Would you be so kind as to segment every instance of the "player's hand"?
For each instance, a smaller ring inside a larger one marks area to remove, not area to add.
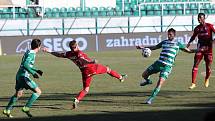
[[[43,75],[43,71],[39,70],[35,71],[41,76]]]
[[[37,79],[40,77],[36,74],[36,73],[32,76]]]
[[[138,46],[136,46],[136,49],[142,49],[144,47]]]
[[[189,48],[190,44],[189,42],[186,47]]]
[[[94,63],[96,63],[94,64],[98,63],[98,60],[94,59],[93,62]]]
[[[43,52],[47,52],[47,53],[51,52],[48,48],[44,47],[42,49]]]

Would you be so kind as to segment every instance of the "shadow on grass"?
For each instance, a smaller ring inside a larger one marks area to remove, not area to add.
[[[163,111],[156,111],[136,112],[112,112],[101,114],[92,114],[82,115],[84,114],[78,115],[71,115],[59,116],[39,117],[35,117],[30,119],[28,118],[20,118],[6,119],[3,120],[7,121],[215,121],[214,115],[215,113],[215,111],[214,111],[210,109],[193,109],[191,110],[183,110]]]
[[[130,96],[139,97],[150,96],[151,92],[152,91],[136,92],[132,91],[134,92],[120,92],[102,93],[89,93],[87,96],[95,98],[98,97],[110,97],[114,96],[123,97],[128,97],[126,96],[132,97]],[[189,94],[190,95],[197,96],[201,95],[205,96],[206,95],[210,95],[211,93],[215,93],[210,91],[211,92],[205,91],[206,92],[200,91],[179,91],[165,90],[161,90],[159,94],[158,93],[158,97],[170,98],[174,98],[176,96],[185,96]],[[74,94],[70,93],[66,93],[62,92],[63,93],[44,93],[40,96],[39,100],[70,100],[78,94],[78,92]],[[2,97],[0,98],[0,102],[8,101],[10,97],[10,96],[6,97]],[[25,100],[29,98],[27,97],[23,97],[19,99],[21,100]],[[211,97],[211,98],[215,98],[215,97]],[[209,96],[208,98],[210,98]]]
[[[85,114],[74,115],[72,110],[71,115],[57,116],[37,117],[31,118],[33,119],[23,118],[5,119],[0,119],[0,120],[13,121],[215,121],[215,113],[214,109],[215,103],[208,103],[198,104],[192,103],[192,97],[189,97],[190,94],[194,97],[199,97],[207,95],[214,92],[192,91],[193,92],[187,91],[176,91],[162,90],[159,95],[159,97],[166,98],[174,98],[177,94],[177,96],[186,97],[190,98],[191,102],[187,102],[187,104],[182,104],[174,103],[169,106],[180,106],[177,109],[169,111],[159,111],[161,110],[153,111],[148,111],[136,112],[132,111],[126,112],[117,112],[111,111],[101,112],[98,114],[89,114],[83,115]],[[94,99],[83,100],[87,103],[91,102],[95,102],[97,106],[96,102],[100,102],[105,105],[110,104],[110,105],[113,103],[112,100],[104,100],[100,98],[103,97],[111,97],[109,98],[116,96],[120,98],[121,96],[123,100],[128,98],[126,97],[133,97],[131,96],[138,98],[150,95],[152,93],[150,92],[123,92],[119,93],[92,93],[88,95],[90,97]],[[71,99],[77,94],[63,93],[44,93],[39,99],[39,100],[46,101],[63,101],[61,100],[67,101],[71,101]],[[58,104],[54,103],[56,104],[38,105],[34,105],[34,108],[38,108],[44,107],[42,108],[57,109],[61,109],[62,105],[63,104]],[[1,99],[0,97],[0,102],[6,102],[10,99],[6,97],[2,97]],[[180,109],[180,107],[196,107],[192,109]],[[215,97],[211,97],[207,96],[210,100],[214,100]],[[158,102],[157,106],[164,106],[166,105],[160,104]],[[21,100],[27,100],[27,97],[23,97],[25,98],[21,98]],[[121,103],[125,103],[123,102],[118,102]],[[0,106],[0,107],[4,107],[5,106]]]

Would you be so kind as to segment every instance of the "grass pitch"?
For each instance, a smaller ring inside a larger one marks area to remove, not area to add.
[[[36,61],[36,67],[44,71],[43,77],[36,81],[42,90],[42,95],[34,104],[31,111],[35,117],[30,120],[40,121],[67,121],[74,120],[83,121],[87,120],[92,121],[133,121],[137,120],[154,121],[203,121],[208,112],[214,111],[215,101],[215,81],[214,74],[213,72],[210,81],[210,86],[207,88],[204,87],[204,78],[205,66],[203,61],[200,65],[197,80],[197,87],[193,90],[188,89],[191,83],[191,72],[194,54],[188,54],[180,52],[176,59],[176,62],[172,72],[156,98],[152,105],[143,104],[151,93],[155,86],[158,78],[158,74],[151,76],[153,84],[148,86],[142,87],[139,86],[139,82],[142,78],[141,77],[142,72],[158,58],[160,50],[153,51],[152,56],[148,58],[143,58],[139,50],[134,50],[132,51],[126,51],[94,52],[87,52],[89,56],[97,59],[101,63],[108,66],[112,69],[121,73],[125,73],[129,76],[126,81],[122,83],[106,74],[94,76],[89,93],[79,105],[78,109],[71,110],[72,104],[72,100],[82,88],[81,75],[79,69],[69,60],[55,57],[45,53],[38,54]],[[22,55],[11,55],[7,56],[0,56],[0,83],[0,110],[4,109],[8,102],[10,97],[14,92],[15,80],[15,76],[21,60]],[[26,115],[21,112],[21,108],[25,103],[30,95],[30,91],[25,91],[24,96],[19,100],[12,113],[15,117],[12,119],[8,119],[0,113],[0,120],[18,120],[25,121],[29,120]]]

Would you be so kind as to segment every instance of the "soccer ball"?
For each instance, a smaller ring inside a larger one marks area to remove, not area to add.
[[[145,57],[149,57],[151,54],[151,50],[148,48],[143,48],[142,51],[142,56]]]

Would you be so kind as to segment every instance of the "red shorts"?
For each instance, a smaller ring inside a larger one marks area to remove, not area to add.
[[[84,87],[89,87],[92,79],[92,76],[98,74],[102,74],[107,73],[107,67],[100,64],[88,64],[88,66],[82,69],[81,68],[82,75],[83,87],[86,88]]]
[[[196,52],[196,53],[194,58],[195,62],[200,63],[200,62],[204,56],[204,58],[205,62],[209,64],[211,64],[213,60],[213,55],[212,51],[200,51]]]

